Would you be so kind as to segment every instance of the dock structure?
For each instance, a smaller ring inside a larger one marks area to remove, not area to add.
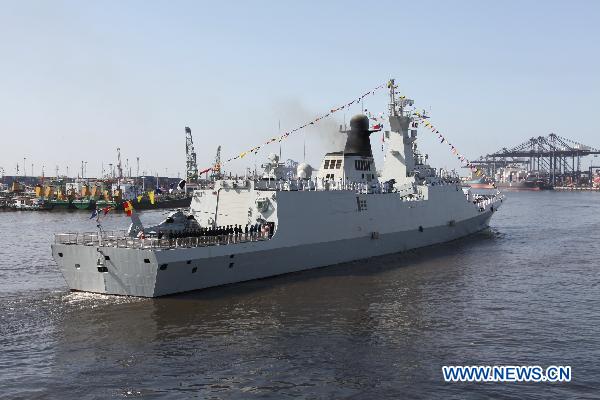
[[[530,173],[534,173],[547,179],[548,184],[553,187],[592,187],[594,183],[594,175],[600,174],[600,166],[590,162],[586,168],[584,158],[590,156],[595,158],[600,153],[599,149],[558,135],[553,132],[546,136],[533,137],[522,143],[511,148],[503,148],[493,153],[482,156],[471,162],[484,170],[488,176],[495,176],[500,168],[513,167],[518,167]]]
[[[585,192],[600,192],[600,187],[594,186],[555,186],[553,189],[557,191],[566,191]]]

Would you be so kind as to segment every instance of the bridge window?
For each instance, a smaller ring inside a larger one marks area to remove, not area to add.
[[[334,168],[339,169],[340,169],[342,164],[342,160],[340,159],[339,158],[336,162],[336,167]]]
[[[356,170],[365,171],[370,171],[371,169],[371,162],[368,160],[355,160],[355,168]]]
[[[324,163],[324,169],[329,169],[329,164],[330,160],[325,160]]]

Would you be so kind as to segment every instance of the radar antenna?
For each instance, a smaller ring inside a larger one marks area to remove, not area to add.
[[[405,108],[408,107],[413,106],[414,100],[406,98],[405,96],[400,96],[399,100],[396,97],[396,90],[398,87],[395,83],[395,79],[390,79],[388,83],[388,87],[390,92],[390,101],[389,108],[390,116],[405,116]],[[408,110],[406,114],[409,114]]]
[[[188,182],[196,182],[198,179],[198,169],[197,165],[196,154],[194,148],[191,130],[189,127],[185,127],[186,139],[186,177]]]

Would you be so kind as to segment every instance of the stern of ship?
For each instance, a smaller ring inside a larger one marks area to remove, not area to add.
[[[52,254],[67,284],[71,290],[106,294],[154,297],[156,278],[158,267],[153,251],[141,249],[102,247],[91,245],[56,243],[52,246]]]

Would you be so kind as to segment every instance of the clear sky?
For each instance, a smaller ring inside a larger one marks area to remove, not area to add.
[[[401,90],[431,112],[433,122],[468,157],[472,158],[552,132],[600,148],[597,112],[600,105],[600,1],[392,1],[388,2],[260,1],[255,2],[199,1],[0,1],[0,165],[12,176],[25,156],[29,176],[32,162],[37,175],[44,163],[47,175],[53,175],[57,164],[62,175],[68,164],[72,176],[85,159],[88,175],[100,175],[101,164],[115,163],[117,146],[135,171],[135,157],[140,157],[141,172],[175,175],[185,171],[185,125],[192,127],[200,168],[211,165],[218,144],[222,145],[225,159],[276,135],[280,119],[282,130],[291,129],[395,76]],[[335,126],[361,110],[356,107],[315,129],[283,143],[283,158],[302,159],[302,146],[306,142],[308,162],[317,163],[325,150],[331,150]],[[447,148],[432,139],[429,132],[421,130],[422,147],[434,166],[458,167]],[[279,146],[273,145],[268,150],[225,167],[237,173],[255,162],[259,164]],[[365,107],[374,112],[386,111],[385,91],[367,99]]]

